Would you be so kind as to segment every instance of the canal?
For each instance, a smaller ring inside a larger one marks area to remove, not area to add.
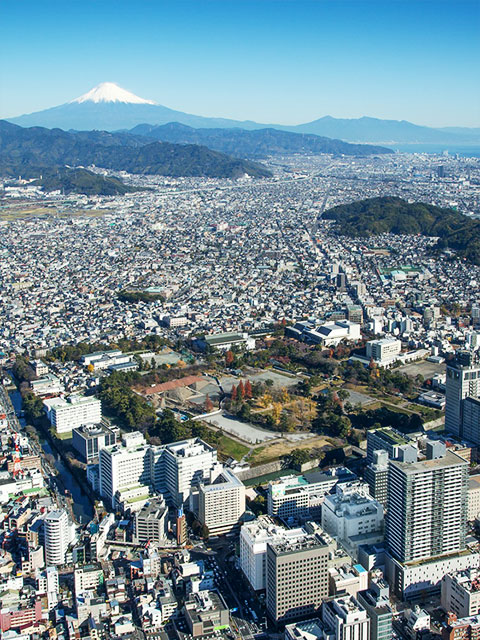
[[[94,513],[93,505],[79,482],[71,473],[57,452],[52,447],[41,431],[36,433],[38,433],[40,443],[45,453],[53,457],[55,466],[59,475],[60,485],[71,493],[72,499],[72,505],[76,520],[82,524],[88,523],[93,517]],[[22,408],[22,399],[19,390],[10,391],[9,395],[15,410],[18,415]],[[26,421],[20,417],[20,423],[24,426]]]

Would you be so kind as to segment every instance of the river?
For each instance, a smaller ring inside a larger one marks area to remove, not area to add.
[[[93,518],[94,512],[93,507],[88,496],[84,491],[81,485],[78,481],[71,473],[57,452],[51,446],[49,442],[45,437],[42,432],[38,432],[40,443],[46,454],[50,454],[54,459],[54,464],[59,473],[59,478],[64,488],[70,491],[73,500],[72,505],[77,522],[84,524],[89,522]],[[9,395],[17,415],[22,407],[22,400],[21,395],[18,390],[10,391]],[[24,419],[20,419],[20,424],[25,425]]]

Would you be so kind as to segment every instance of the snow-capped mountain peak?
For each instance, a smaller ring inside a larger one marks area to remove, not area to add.
[[[141,98],[130,92],[122,88],[115,83],[111,82],[103,82],[98,85],[86,93],[71,101],[71,103],[77,103],[92,102],[96,103],[109,102],[115,102],[137,104],[147,104],[154,105],[155,102]]]

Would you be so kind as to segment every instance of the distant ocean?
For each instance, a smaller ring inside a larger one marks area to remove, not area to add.
[[[448,151],[449,155],[453,155],[457,154],[466,157],[480,157],[480,146],[459,146],[424,144],[415,144],[393,145],[393,144],[389,147],[402,152],[413,153],[420,153],[441,154],[445,151]]]

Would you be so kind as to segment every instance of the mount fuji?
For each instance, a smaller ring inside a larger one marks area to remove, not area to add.
[[[39,126],[49,128],[60,128],[66,130],[104,130],[108,131],[127,130],[145,124],[157,126],[172,123],[177,123],[198,129],[233,129],[255,130],[268,128],[300,134],[312,134],[350,142],[386,145],[410,144],[480,145],[480,135],[478,129],[458,128],[437,129],[429,127],[416,125],[408,121],[386,120],[367,117],[348,119],[339,119],[328,116],[307,123],[291,126],[272,124],[262,124],[249,120],[243,121],[221,118],[205,117],[174,110],[138,96],[112,82],[104,82],[74,100],[49,109],[8,119],[12,123],[25,127]]]
[[[24,127],[39,126],[49,128],[60,128],[66,130],[102,130],[113,131],[121,129],[130,129],[140,124],[146,123],[154,125],[161,125],[173,122],[177,122],[196,128],[221,127],[241,127],[247,129],[256,129],[263,126],[253,122],[240,122],[228,119],[197,116],[174,110],[138,96],[112,82],[103,82],[86,93],[67,103],[44,110],[7,119],[10,122]]]

